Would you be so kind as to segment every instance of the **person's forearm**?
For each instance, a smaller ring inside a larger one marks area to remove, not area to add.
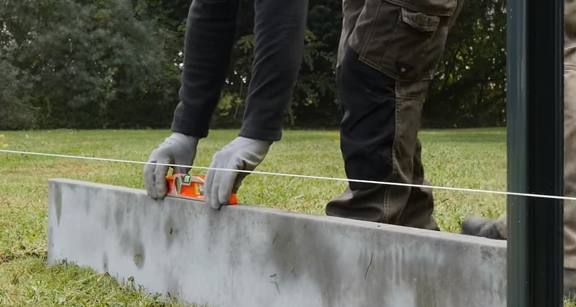
[[[277,141],[281,139],[281,132],[284,112],[289,106],[292,100],[294,88],[300,68],[304,43],[305,28],[309,1],[304,0],[276,1],[260,0],[256,2],[255,53],[254,68],[246,103],[243,125],[239,136],[267,141]]]
[[[193,0],[188,16],[185,43],[184,67],[182,75],[182,83],[179,93],[180,101],[175,110],[172,126],[172,131],[195,137],[202,138],[208,135],[210,120],[219,101],[229,65],[235,35],[236,19],[238,8],[238,1],[230,0],[219,2],[203,0]]]

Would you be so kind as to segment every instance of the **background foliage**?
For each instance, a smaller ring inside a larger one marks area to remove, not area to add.
[[[59,128],[91,129],[96,128],[169,128],[178,96],[186,16],[192,0],[46,0],[40,1],[0,0],[0,129]],[[433,128],[505,126],[505,81],[506,56],[505,51],[506,25],[505,2],[493,0],[477,0],[466,4],[451,34],[435,80],[431,85],[423,110],[423,126]],[[290,109],[286,112],[285,127],[300,128],[336,128],[340,119],[334,76],[334,66],[341,24],[341,0],[310,0],[308,24],[304,59]],[[253,1],[241,0],[236,43],[226,86],[212,127],[240,127],[246,93],[251,70],[253,45]]]

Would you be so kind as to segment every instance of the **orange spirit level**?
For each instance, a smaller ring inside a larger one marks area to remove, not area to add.
[[[172,197],[187,198],[205,201],[205,196],[203,188],[205,180],[205,176],[194,175],[184,174],[174,174],[174,175],[167,177],[168,185],[168,190],[167,195]],[[235,205],[238,203],[237,198],[235,194],[231,194],[229,201],[229,205]]]

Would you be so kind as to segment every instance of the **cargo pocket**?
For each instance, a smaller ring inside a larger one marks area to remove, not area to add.
[[[416,1],[396,0],[367,0],[365,8],[359,17],[357,25],[350,39],[350,46],[359,53],[359,59],[365,63],[399,81],[417,81],[431,79],[437,63],[443,52],[448,32],[448,23],[456,7],[456,0],[420,0]]]

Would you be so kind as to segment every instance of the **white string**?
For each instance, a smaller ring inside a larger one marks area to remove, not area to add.
[[[439,186],[411,184],[377,181],[351,179],[331,177],[305,175],[257,171],[252,171],[233,169],[215,168],[196,166],[161,163],[145,162],[119,159],[92,157],[56,154],[11,150],[4,150],[0,149],[0,152],[6,153],[43,156],[48,157],[53,157],[77,159],[98,161],[137,164],[150,164],[174,167],[179,167],[195,169],[216,170],[239,172],[254,174],[270,175],[277,176],[301,178],[338,181],[388,185],[425,188],[465,192],[509,195],[530,197],[569,200],[576,200],[576,197],[559,196],[542,194],[537,194],[510,192],[504,191],[463,188]]]

